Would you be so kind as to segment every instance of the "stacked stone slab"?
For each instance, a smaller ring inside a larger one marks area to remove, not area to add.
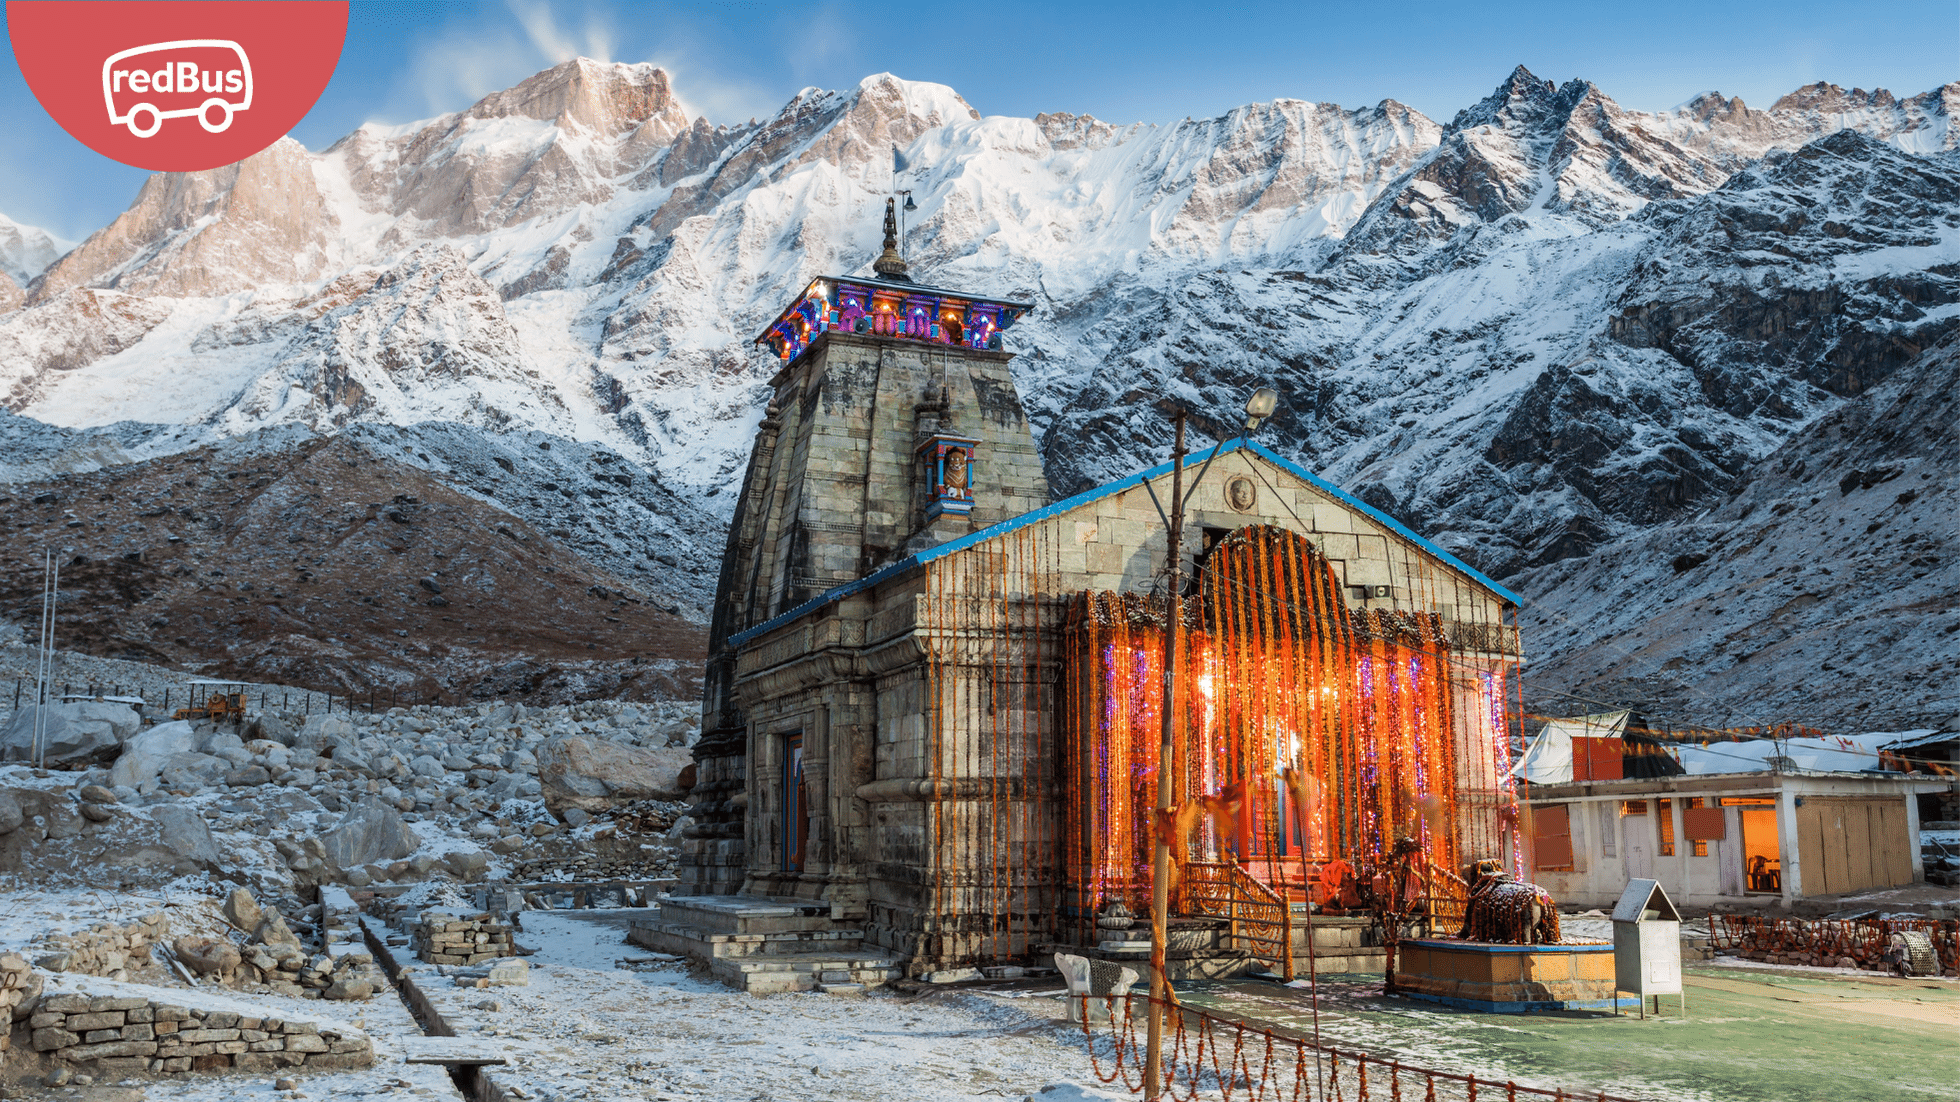
[[[413,931],[415,952],[420,960],[431,964],[469,965],[515,955],[510,927],[488,912],[465,915],[447,911],[431,910],[422,913]]]
[[[0,1055],[8,1051],[11,1037],[11,1024],[19,1007],[39,996],[43,983],[42,977],[33,971],[25,959],[13,954],[0,954]]]
[[[319,1028],[316,1024],[253,1017],[230,1011],[196,1009],[154,1002],[142,996],[93,996],[61,992],[41,999],[29,1020],[33,1048],[67,1064],[92,1065],[101,1071],[181,1073],[230,1070],[260,1072],[304,1066],[323,1070],[372,1067],[373,1046],[366,1036]]]

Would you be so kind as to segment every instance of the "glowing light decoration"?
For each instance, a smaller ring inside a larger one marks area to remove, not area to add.
[[[1430,867],[1457,870],[1494,840],[1488,806],[1500,771],[1463,759],[1509,751],[1490,735],[1504,732],[1502,674],[1476,668],[1483,660],[1456,655],[1436,614],[1349,609],[1334,571],[1311,542],[1285,529],[1257,525],[1234,532],[1207,554],[1181,633],[1172,784],[1175,804],[1242,792],[1236,829],[1223,832],[1204,822],[1187,839],[1194,861],[1235,861],[1274,890],[1298,900],[1315,891],[1318,868],[1338,858],[1355,867],[1382,867],[1398,838],[1417,838]],[[1164,602],[1134,594],[1088,593],[1078,597],[1069,629],[1067,758],[1078,777],[1066,840],[1075,913],[1092,914],[1112,898],[1138,910],[1148,905],[1151,846],[1149,807],[1157,763]],[[1283,776],[1296,769],[1307,806],[1296,807]],[[1463,715],[1464,696],[1474,696],[1476,707]]]
[[[882,279],[846,279],[838,276],[815,279],[756,339],[756,343],[768,345],[785,364],[804,353],[821,334],[835,330],[981,349],[999,349],[1001,333],[1031,308],[1031,304],[978,298],[957,292]]]

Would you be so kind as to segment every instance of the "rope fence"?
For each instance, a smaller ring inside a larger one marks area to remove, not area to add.
[[[1162,1098],[1170,1102],[1475,1102],[1551,1099],[1557,1102],[1639,1102],[1610,1094],[1528,1086],[1464,1073],[1446,1072],[1339,1048],[1165,1001],[1166,1029],[1162,1069]],[[1122,996],[1073,995],[1096,1080],[1142,1095],[1147,1060],[1132,1012],[1154,1001],[1146,994]],[[1092,1000],[1102,1003],[1109,1034],[1101,1038],[1091,1018]]]

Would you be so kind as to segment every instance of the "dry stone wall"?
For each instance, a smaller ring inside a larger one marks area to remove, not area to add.
[[[33,1049],[69,1065],[90,1065],[103,1071],[179,1074],[208,1071],[264,1072],[282,1068],[352,1069],[372,1066],[374,1056],[371,1040],[355,1032],[321,1027],[313,1023],[254,1017],[231,1010],[201,1009],[156,1002],[139,995],[124,996],[59,993],[40,998],[29,1021]]]

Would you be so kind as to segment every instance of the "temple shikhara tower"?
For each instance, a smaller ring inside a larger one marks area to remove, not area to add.
[[[760,991],[1029,960],[1055,947],[1097,944],[1096,916],[1113,903],[1147,911],[1166,615],[1170,464],[1052,502],[1002,337],[1032,304],[916,284],[899,256],[888,203],[886,248],[870,275],[815,278],[757,338],[780,358],[729,535],[712,625],[693,816],[676,897],[635,939],[708,957],[725,977]],[[1519,655],[1514,596],[1397,522],[1258,444],[1240,438],[1188,461],[1172,783],[1178,802],[1232,808],[1190,822],[1173,913],[1198,928],[1212,920],[1255,956],[1290,959],[1292,904],[1327,897],[1334,870],[1371,868],[1402,838],[1420,843],[1427,891],[1461,901],[1456,871],[1473,859],[1517,860],[1505,714]]]

